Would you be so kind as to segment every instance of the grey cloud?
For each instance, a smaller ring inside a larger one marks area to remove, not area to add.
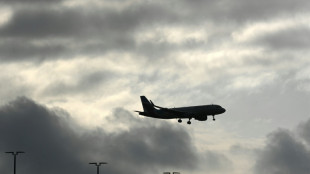
[[[27,60],[48,60],[68,58],[83,54],[90,55],[101,55],[111,51],[132,52],[146,57],[155,58],[165,57],[171,53],[181,50],[208,49],[217,47],[223,42],[230,38],[231,30],[243,24],[247,21],[251,21],[272,18],[280,14],[289,14],[301,11],[310,5],[304,0],[293,1],[281,1],[277,0],[258,2],[253,0],[249,1],[240,0],[230,1],[225,0],[217,1],[210,0],[206,1],[197,0],[191,1],[182,1],[154,3],[148,2],[141,2],[127,6],[123,9],[103,8],[86,7],[66,8],[60,5],[58,8],[46,6],[43,8],[21,8],[15,9],[11,20],[6,24],[0,28],[0,37],[9,41],[0,44],[0,59],[8,61]],[[208,42],[189,40],[181,44],[176,44],[165,42],[157,42],[149,40],[139,43],[135,35],[143,31],[163,26],[196,27],[206,23],[211,23],[217,27],[217,32],[213,33],[208,36]],[[287,48],[292,45],[294,47],[302,46],[306,47],[309,43],[300,33],[296,39],[288,41],[292,38],[288,34],[283,33],[289,37],[283,37],[279,35],[272,37],[265,38],[260,42],[270,44],[271,47]],[[50,44],[39,45],[33,44],[34,41],[43,41]],[[61,39],[68,40],[62,42]],[[56,43],[55,40],[61,40]]]
[[[1,59],[6,60],[34,60],[56,59],[60,57],[73,57],[77,54],[88,54],[95,55],[117,50],[122,51],[144,51],[145,47],[136,49],[136,41],[134,37],[135,33],[138,32],[140,27],[151,27],[152,23],[160,21],[171,20],[167,10],[163,10],[162,6],[138,5],[122,11],[117,11],[113,9],[97,9],[90,11],[90,9],[72,9],[68,10],[60,8],[56,10],[47,8],[39,9],[27,9],[17,10],[10,21],[5,25],[0,28],[0,36],[8,42],[0,44],[2,50]],[[32,43],[41,41],[50,44],[38,45]]]
[[[76,94],[81,92],[85,93],[90,92],[95,89],[99,87],[103,84],[106,84],[116,79],[117,75],[118,76],[116,72],[104,71],[96,71],[92,72],[84,72],[84,74],[78,74],[75,82],[57,81],[53,81],[44,88],[42,92],[45,95],[53,95],[53,96],[57,95]]]
[[[310,147],[310,120],[306,121],[305,123],[301,123],[298,128],[298,130],[297,128],[299,134],[308,144]]]
[[[203,162],[204,170],[214,172],[223,172],[228,171],[232,172],[233,168],[233,163],[224,155],[220,153],[211,151],[207,151],[205,154],[205,156],[203,158]]]
[[[252,157],[257,155],[260,151],[259,149],[254,149],[249,147],[245,147],[239,144],[236,144],[230,147],[230,152],[235,155],[247,155]]]
[[[298,27],[290,29],[289,29],[270,34],[265,35],[262,37],[258,38],[252,42],[259,44],[259,45],[263,45],[267,47],[267,49],[276,50],[282,49],[283,50],[301,50],[306,49],[307,51],[310,46],[310,41],[309,37],[305,37],[310,34],[310,29],[306,27]]]
[[[286,65],[293,65],[299,68],[303,65],[303,62],[298,63],[298,59],[281,65],[281,59],[279,62],[272,66],[266,64],[267,70],[273,70],[277,73],[277,77],[267,84],[253,89],[236,91],[228,98],[222,99],[222,105],[227,107],[227,109],[232,117],[229,116],[225,117],[225,123],[223,123],[228,130],[237,132],[248,138],[256,137],[267,134],[274,130],[275,127],[279,127],[294,128],[291,126],[298,124],[300,120],[308,119],[310,109],[308,108],[310,99],[308,92],[297,89],[298,85],[301,81],[294,79],[296,74],[300,69],[291,68],[283,69],[280,68]],[[221,90],[213,92],[220,96]],[[230,123],[239,120],[235,125]],[[245,68],[249,68],[248,64]],[[240,125],[243,129],[239,129]]]
[[[107,118],[107,121],[110,122],[119,122],[117,121],[122,120],[121,124],[122,123],[128,123],[125,125],[132,127],[140,127],[142,125],[150,126],[153,124],[149,121],[144,120],[146,119],[142,119],[137,117],[133,117],[133,115],[128,111],[122,108],[115,108],[113,112],[115,114]]]
[[[44,3],[56,3],[64,1],[65,0],[1,0],[0,3],[11,4],[18,3],[22,4],[26,4],[30,3],[28,4],[32,3],[30,4],[37,3],[41,4]]]
[[[263,1],[249,0],[251,1],[245,0],[239,0],[234,2],[230,1],[227,5],[231,8],[229,12],[231,16],[236,18],[237,19],[262,19],[271,18],[275,16],[285,15],[302,12],[302,11],[306,12],[310,5],[308,1],[302,0],[293,1],[289,0],[283,0],[285,1],[277,0],[273,0],[269,1],[267,0]]]
[[[69,115],[64,111],[57,109],[50,110],[26,98],[22,97],[0,108],[0,135],[1,139],[0,148],[2,152],[9,151],[22,150],[26,152],[18,157],[18,170],[22,171],[26,174],[35,173],[74,173],[78,174],[94,172],[94,167],[89,165],[88,162],[97,161],[106,161],[110,163],[102,168],[102,172],[107,173],[129,173],[129,174],[162,172],[161,169],[165,167],[194,170],[198,157],[190,136],[182,127],[175,126],[165,123],[160,125],[136,126],[131,127],[129,131],[121,131],[109,133],[99,127],[95,130],[84,130],[76,125]],[[11,170],[12,156],[4,153],[0,157],[1,173],[9,173]],[[123,121],[121,118],[124,112],[115,112],[117,122]],[[128,113],[126,117],[130,117],[135,118]],[[72,128],[79,130],[79,133],[75,132]]]
[[[115,80],[117,76],[118,76],[116,72],[104,71],[96,71],[92,72],[84,72],[84,74],[75,74],[76,78],[77,77],[75,82],[71,82],[71,83],[64,81],[60,81],[56,82],[52,81],[47,87],[46,86],[42,93],[46,95],[58,95],[71,94],[75,94],[80,92],[84,92],[84,93],[97,88],[102,84],[103,84],[107,83],[112,81],[110,80]]]
[[[82,15],[75,11],[67,10],[69,11],[55,10],[46,9],[40,10],[35,10],[19,10],[15,12],[11,20],[5,25],[1,27],[0,34],[3,37],[28,37],[32,38],[53,37],[67,37],[73,34],[79,33],[83,27],[87,26],[86,21]]]
[[[13,40],[8,40],[0,44],[0,59],[3,60],[7,61],[26,60],[33,60],[42,61],[48,59],[56,59],[70,52],[70,49],[68,48],[63,44],[57,44],[52,42],[48,44],[40,45],[35,44],[26,40],[21,40],[11,39]]]
[[[303,11],[306,12],[310,5],[308,1],[304,0],[293,1],[289,0],[282,1],[280,0],[271,0],[269,1],[265,0],[261,1],[253,0],[232,0],[234,1],[226,0],[219,0],[221,1],[209,0],[206,1],[202,0],[184,0],[184,4],[189,7],[193,17],[198,14],[202,17],[206,18],[210,20],[220,20],[217,22],[223,22],[228,21],[241,23],[250,21],[263,19],[270,18],[277,16],[290,14],[294,13],[298,13]]]
[[[310,169],[309,162],[310,164],[310,152],[301,141],[300,139],[294,137],[294,136],[289,130],[279,129],[268,136],[268,140],[266,146],[259,155],[254,168],[256,174],[262,173],[277,174],[283,173],[292,174],[296,173],[301,174],[305,174],[309,173]]]
[[[114,9],[102,8],[104,9],[82,9],[78,8],[72,9],[68,9],[60,8],[56,10],[47,8],[41,9],[21,10],[17,10],[8,24],[7,24],[1,28],[0,33],[2,36],[39,38],[46,37],[69,37],[83,35],[87,37],[92,37],[95,33],[95,37],[101,36],[105,37],[109,35],[115,36],[120,35],[124,36],[139,27],[147,27],[144,25],[150,25],[153,23],[160,23],[160,21],[171,21],[175,20],[179,17],[172,13],[166,8],[161,6],[155,5],[142,4],[142,5],[131,6],[124,10],[118,11]]]

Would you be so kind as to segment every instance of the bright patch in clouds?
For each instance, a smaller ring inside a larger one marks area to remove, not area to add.
[[[206,42],[208,37],[208,36],[204,27],[186,28],[188,27],[180,26],[155,26],[155,27],[145,29],[136,34],[137,42],[141,44],[145,43],[146,42],[165,43],[176,44],[181,44],[185,42],[195,41],[202,42]]]
[[[278,19],[274,19],[267,21],[262,21],[254,23],[247,24],[247,26],[243,28],[242,28],[238,31],[233,32],[232,35],[233,39],[238,42],[246,42],[254,40],[262,36],[275,33],[283,30],[287,30],[305,26],[306,27],[310,29],[310,25],[309,14],[300,14],[289,18],[285,17],[284,19],[282,18]]]
[[[10,21],[11,17],[12,17],[13,13],[12,9],[11,9],[7,7],[0,7],[0,15],[1,13],[0,20],[0,27],[1,27]]]

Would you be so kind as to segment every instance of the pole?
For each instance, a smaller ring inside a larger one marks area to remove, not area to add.
[[[93,162],[88,164],[94,164],[97,168],[97,174],[99,174],[99,167],[103,164],[109,164],[105,162],[101,162],[97,163]]]
[[[14,156],[14,174],[16,174],[16,158],[17,154],[13,154]]]
[[[12,154],[14,157],[14,166],[13,171],[14,169],[14,174],[16,174],[16,161],[17,155],[21,153],[25,153],[26,152],[18,151],[16,152],[4,152],[7,153]]]

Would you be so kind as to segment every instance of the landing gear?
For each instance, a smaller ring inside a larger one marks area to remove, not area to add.
[[[191,124],[191,120],[190,122],[191,118],[189,118],[188,122],[186,123],[190,125]]]
[[[180,119],[177,120],[179,121],[177,122],[182,123],[182,120]]]
[[[213,121],[215,121],[216,120],[213,114]]]

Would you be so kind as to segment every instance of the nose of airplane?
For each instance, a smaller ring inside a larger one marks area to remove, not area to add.
[[[223,107],[222,109],[222,113],[226,112],[226,111]]]

